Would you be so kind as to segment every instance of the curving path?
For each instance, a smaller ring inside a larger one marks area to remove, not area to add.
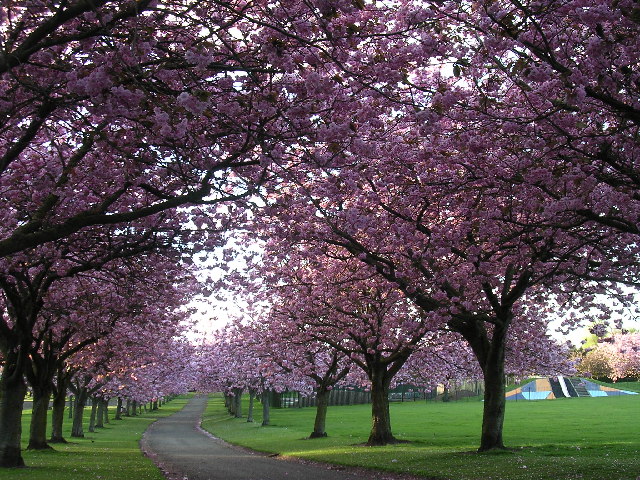
[[[174,480],[352,480],[393,479],[401,477],[393,475],[356,469],[340,469],[320,464],[312,464],[272,458],[266,455],[231,446],[221,440],[209,435],[199,428],[200,417],[206,406],[206,396],[199,396],[193,398],[182,410],[168,417],[160,419],[150,426],[143,436],[142,448],[164,472],[167,478]]]

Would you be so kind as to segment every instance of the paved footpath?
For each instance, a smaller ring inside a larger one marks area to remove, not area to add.
[[[263,454],[232,446],[206,433],[199,428],[200,418],[206,406],[206,396],[199,396],[193,398],[182,410],[168,417],[162,418],[153,423],[145,433],[142,442],[142,448],[164,472],[168,479],[175,480],[350,480],[394,479],[402,477],[359,469],[344,469],[338,470],[327,465],[275,459]]]

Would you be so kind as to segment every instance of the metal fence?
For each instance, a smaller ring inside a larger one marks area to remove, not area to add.
[[[480,401],[484,393],[484,384],[480,381],[465,381],[446,388],[442,386],[429,391],[414,385],[401,385],[391,390],[389,394],[389,402],[406,402],[425,401],[429,402],[446,401]],[[341,387],[331,390],[328,402],[330,406],[364,404],[371,403],[371,392],[355,387]],[[316,406],[316,396],[303,394],[293,391],[274,393],[271,399],[271,406],[278,408],[298,408]]]

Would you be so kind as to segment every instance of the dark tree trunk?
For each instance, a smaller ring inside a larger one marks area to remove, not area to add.
[[[21,467],[25,465],[21,453],[22,412],[27,389],[22,373],[8,367],[17,363],[10,360],[5,357],[4,368],[0,377],[0,467]]]
[[[386,365],[372,370],[371,375],[372,420],[372,429],[367,444],[370,445],[384,445],[396,442],[396,438],[392,435],[390,417],[388,395],[391,377],[387,373]]]
[[[318,438],[328,436],[325,430],[326,426],[326,420],[330,390],[320,387],[316,394],[316,413],[313,432],[310,434],[310,438]]]
[[[127,399],[126,403],[126,407],[125,416],[131,416],[131,400]]]
[[[470,322],[453,324],[454,329],[463,335],[471,347],[482,369],[485,383],[482,429],[479,451],[499,450],[505,448],[502,435],[506,403],[504,366],[505,360],[505,346],[508,330],[512,317],[510,310],[506,309],[495,321],[491,332],[488,332],[480,322]]]
[[[32,450],[43,450],[52,448],[47,443],[46,435],[48,410],[51,393],[49,386],[41,386],[37,385],[32,387],[33,393],[33,398],[32,415],[30,425],[30,435],[27,449]]]
[[[89,422],[88,431],[92,433],[95,432],[95,424],[97,408],[97,399],[94,397],[92,397],[91,402],[91,409]]]
[[[138,405],[137,401],[132,401],[131,406],[131,416],[136,416],[138,415],[138,411],[137,407]]]
[[[63,432],[64,414],[67,390],[66,385],[62,385],[59,377],[57,388],[53,400],[52,423],[52,427],[51,436],[49,440],[50,443],[67,443],[63,436]]]
[[[80,388],[77,393],[75,397],[74,406],[73,421],[72,428],[71,437],[80,438],[84,437],[83,424],[83,418],[84,410],[86,403],[88,395],[86,388]]]
[[[121,420],[122,418],[122,414],[123,402],[121,397],[118,397],[117,400],[116,411],[114,419],[117,420]]]
[[[506,328],[503,333],[500,328],[496,327],[491,342],[491,346],[483,370],[485,385],[483,413],[482,433],[479,451],[484,451],[505,448],[503,440],[503,428],[506,404],[505,385],[505,373],[504,369],[505,359]]]
[[[233,389],[234,395],[233,399],[234,405],[234,417],[237,418],[242,418],[242,395],[243,389],[241,388],[235,388]]]
[[[250,389],[249,390],[249,404],[248,409],[247,422],[250,423],[254,422],[253,413],[254,409],[255,391],[256,390]]]
[[[101,399],[94,399],[94,400],[97,404],[97,408],[95,422],[95,427],[98,428],[104,428],[104,401]]]
[[[450,400],[450,392],[449,387],[445,386],[444,389],[442,399],[443,402],[449,402]]]
[[[104,399],[102,400],[103,406],[103,424],[110,424],[109,413],[109,399]]]
[[[268,426],[270,423],[270,391],[267,390],[263,391],[261,396],[262,408],[262,415],[263,419],[262,422],[262,426]]]

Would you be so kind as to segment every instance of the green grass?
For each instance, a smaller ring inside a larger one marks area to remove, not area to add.
[[[621,381],[614,383],[610,383],[593,379],[590,379],[592,382],[603,385],[610,386],[617,389],[622,390],[631,391],[640,393],[640,382],[637,381],[633,382],[627,381]]]
[[[140,438],[146,429],[155,419],[169,415],[181,409],[187,402],[189,397],[179,397],[164,405],[158,411],[145,413],[135,417],[126,417],[118,421],[111,419],[111,423],[93,433],[87,433],[88,420],[85,424],[85,438],[70,438],[71,421],[65,418],[65,437],[70,443],[53,445],[55,450],[49,451],[22,451],[27,468],[0,470],[1,480],[120,480],[163,480],[164,476],[150,460],[141,453],[139,445]],[[31,414],[26,410],[23,415],[23,448],[26,448]],[[84,415],[87,419],[91,408],[87,408]]]
[[[462,402],[442,403],[408,402],[391,404],[392,425],[395,436],[411,443],[379,447],[364,447],[370,425],[370,407],[366,405],[330,407],[327,422],[328,438],[306,439],[312,430],[315,408],[271,409],[271,427],[261,427],[260,405],[256,404],[255,423],[249,424],[243,419],[233,419],[225,412],[222,397],[211,397],[202,426],[227,441],[262,451],[338,464],[369,467],[381,470],[411,473],[435,479],[468,480],[600,479],[615,480],[635,480],[640,474],[640,396],[546,400],[534,402],[508,402],[504,432],[505,441],[511,450],[504,452],[475,454],[478,445],[482,411],[482,402]],[[640,390],[640,384],[625,383],[624,390]]]

